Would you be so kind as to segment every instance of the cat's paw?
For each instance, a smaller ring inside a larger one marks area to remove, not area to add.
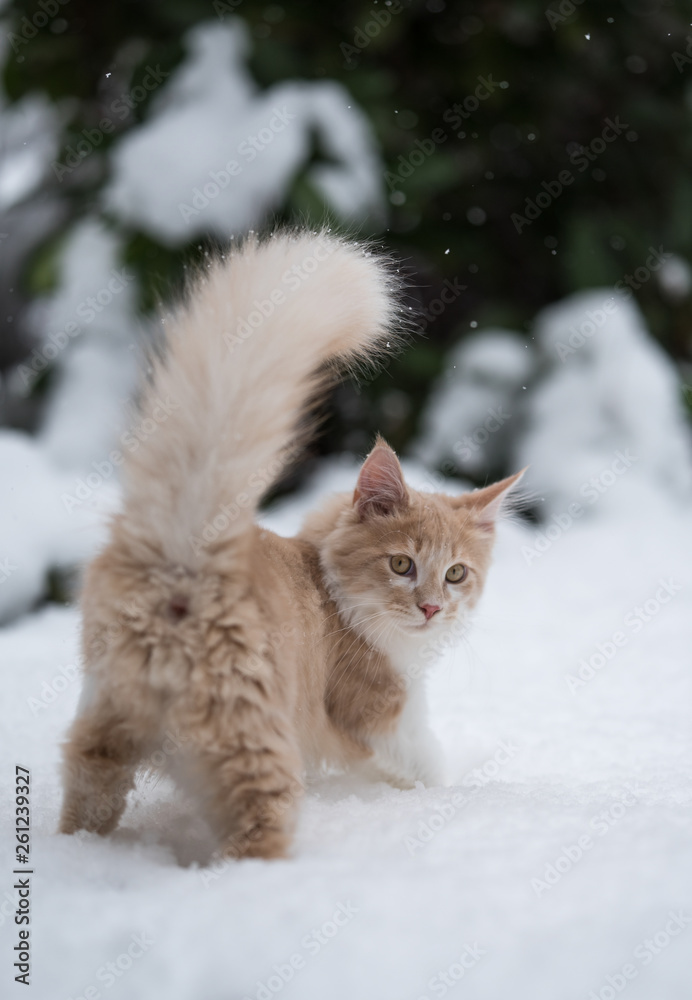
[[[388,783],[402,789],[414,789],[419,783],[427,788],[448,786],[449,782],[446,771],[441,762],[432,758],[413,761],[407,761],[406,767],[398,766],[390,761],[379,763],[379,769],[381,774]]]
[[[433,734],[426,734],[425,739],[419,740],[418,745],[411,752],[406,770],[418,781],[422,782],[425,787],[434,787],[445,786],[450,783],[441,745]]]
[[[425,761],[421,761],[415,772],[416,780],[422,782],[426,788],[435,787],[443,787],[450,784],[446,769],[441,761],[434,759],[430,759]]]
[[[444,786],[448,784],[442,749],[434,735],[421,730],[412,735],[416,737],[402,738],[400,734],[377,742],[373,747],[374,754],[372,762],[389,783],[401,788],[414,788],[419,781],[426,787]]]

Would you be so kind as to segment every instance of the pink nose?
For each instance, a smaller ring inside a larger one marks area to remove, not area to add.
[[[424,613],[427,621],[436,613],[441,610],[440,606],[433,605],[429,604],[422,604],[418,606]]]

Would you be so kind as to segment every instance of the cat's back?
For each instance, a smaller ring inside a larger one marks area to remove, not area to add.
[[[255,575],[264,576],[260,581],[265,590],[271,587],[278,589],[296,610],[307,615],[317,615],[327,596],[322,577],[318,551],[315,545],[302,537],[283,537],[258,525],[255,536],[257,559],[253,561],[250,569]]]

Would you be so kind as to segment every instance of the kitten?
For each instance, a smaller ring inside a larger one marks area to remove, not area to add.
[[[212,265],[169,325],[165,354],[154,360],[141,404],[142,422],[155,428],[138,449],[128,454],[123,470],[123,509],[112,521],[109,544],[88,569],[82,596],[85,679],[77,714],[64,748],[64,799],[60,829],[67,834],[82,829],[106,834],[117,826],[138,768],[155,764],[194,793],[226,856],[284,857],[290,845],[304,772],[326,761],[342,767],[365,767],[401,786],[437,780],[435,751],[426,729],[421,676],[440,636],[454,634],[481,594],[490,558],[497,515],[517,476],[458,498],[418,493],[405,484],[396,455],[380,438],[363,464],[353,495],[332,496],[294,539],[281,538],[253,523],[258,502],[306,438],[306,406],[329,381],[328,361],[345,365],[372,360],[393,335],[399,309],[392,267],[366,249],[323,233],[279,234],[262,241],[250,237],[242,248]]]

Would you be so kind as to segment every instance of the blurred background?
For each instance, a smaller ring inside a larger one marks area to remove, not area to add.
[[[530,463],[531,517],[547,531],[574,505],[618,514],[689,503],[692,283],[692,27],[685,5],[659,0],[455,3],[435,0],[262,4],[239,0],[122,0],[94,5],[82,0],[0,1],[0,582],[0,620],[8,620],[44,601],[71,598],[75,569],[94,547],[94,512],[117,496],[117,457],[142,434],[131,406],[140,351],[186,275],[227,240],[281,222],[320,224],[379,241],[400,260],[421,334],[375,379],[341,385],[331,399],[324,432],[278,492],[293,492],[328,455],[365,453],[378,429],[434,483],[452,478],[476,486]],[[627,491],[613,488],[626,471]]]

